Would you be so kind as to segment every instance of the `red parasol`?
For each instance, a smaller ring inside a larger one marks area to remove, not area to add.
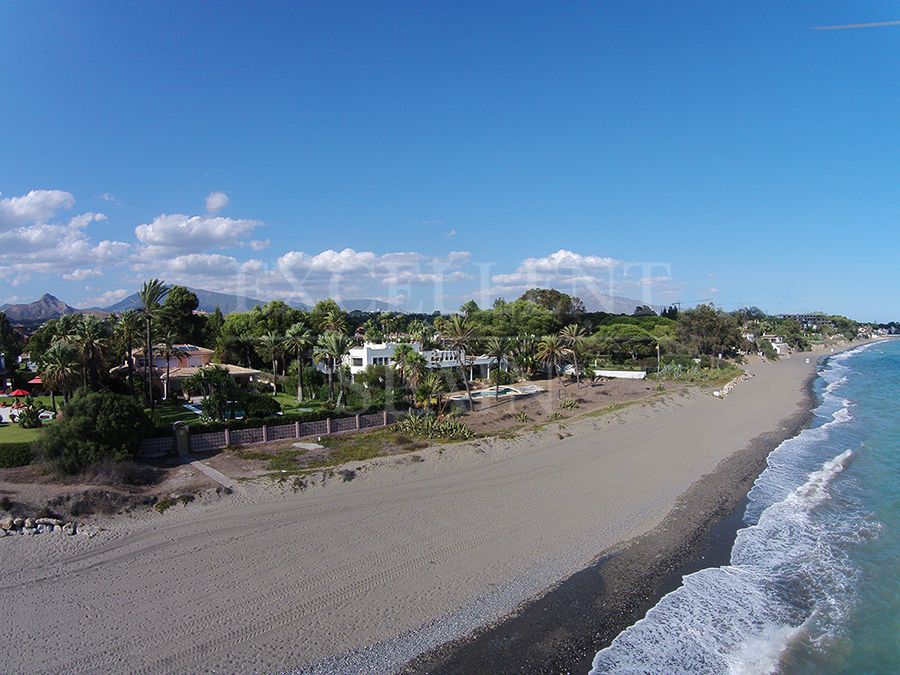
[[[8,396],[17,397],[29,396],[31,393],[23,389],[16,389],[8,394]]]
[[[29,384],[43,384],[42,379],[38,376],[37,376],[27,382]]]

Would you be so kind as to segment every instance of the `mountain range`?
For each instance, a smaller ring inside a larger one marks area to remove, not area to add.
[[[75,308],[49,293],[45,294],[35,302],[18,304],[3,304],[0,308],[11,321],[28,325],[36,325],[72,313],[102,314],[119,313],[140,307],[141,303],[137,292],[111,305],[104,307]],[[225,314],[247,311],[254,307],[265,305],[266,301],[246,296],[221,293],[187,287],[198,297],[198,310],[206,312],[214,312],[217,307]],[[379,300],[361,298],[342,301],[338,303],[344,311],[361,311],[365,312],[384,311],[403,312],[401,308]],[[310,308],[307,304],[297,302],[287,302],[291,306],[307,312]]]

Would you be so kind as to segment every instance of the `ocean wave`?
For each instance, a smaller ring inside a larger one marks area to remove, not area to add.
[[[834,498],[834,481],[853,461],[858,443],[845,443],[846,429],[853,419],[852,402],[836,393],[847,383],[845,359],[829,359],[819,373],[827,383],[817,413],[829,420],[785,441],[768,457],[768,465],[751,490],[745,519],[750,525],[737,533],[730,565],[706,569],[684,577],[682,586],[663,598],[643,619],[621,633],[609,647],[596,654],[591,673],[697,672],[738,673],[772,672],[793,645],[800,643],[811,649],[834,634],[853,601],[858,571],[845,551],[846,544],[863,536],[877,536],[877,526],[867,521],[858,504],[844,494]]]

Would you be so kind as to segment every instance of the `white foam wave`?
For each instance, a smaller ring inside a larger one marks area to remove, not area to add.
[[[821,450],[834,447],[852,419],[851,401],[835,394],[847,381],[849,352],[841,361],[830,359],[820,373],[828,384],[817,412],[832,419],[782,443],[768,458],[768,466],[751,489],[746,521],[754,524],[738,532],[729,566],[709,568],[683,578],[683,586],[663,598],[643,619],[621,633],[609,647],[596,654],[591,673],[698,672],[738,673],[773,672],[789,644],[801,635],[811,644],[834,632],[854,594],[856,570],[840,545],[869,531],[862,513],[854,513],[842,500],[840,513],[830,513],[833,481],[853,461],[854,451],[845,450],[823,462]]]

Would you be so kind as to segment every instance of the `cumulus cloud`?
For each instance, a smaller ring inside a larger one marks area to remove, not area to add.
[[[228,206],[230,199],[226,193],[219,191],[213,191],[205,198],[205,204],[207,212],[212,214],[216,214]]]
[[[497,274],[492,276],[492,280],[495,284],[506,285],[524,285],[531,287],[536,285],[566,281],[586,281],[597,278],[599,272],[603,272],[607,278],[610,270],[624,263],[614,258],[580,254],[565,249],[561,249],[556,252],[543,257],[525,259],[514,272],[506,274]]]
[[[451,239],[455,237],[457,235],[457,231],[454,229],[450,229],[445,235],[446,239]]]
[[[141,252],[144,257],[157,258],[192,252],[200,252],[210,249],[222,249],[240,246],[248,235],[256,228],[262,225],[262,221],[247,219],[236,219],[214,215],[192,216],[181,214],[166,214],[156,217],[151,223],[138,225],[135,229],[135,235],[143,247]]]
[[[34,276],[67,275],[73,280],[80,280],[97,275],[103,266],[119,264],[131,248],[127,243],[107,240],[96,242],[91,239],[88,231],[90,224],[107,219],[104,214],[91,212],[75,215],[66,222],[48,222],[56,217],[61,210],[71,209],[75,198],[69,193],[58,190],[33,190],[25,195],[0,200],[0,248],[3,252],[3,263],[0,267],[0,279],[15,285],[23,283]]]
[[[76,201],[71,193],[59,190],[44,190],[33,190],[24,195],[20,196],[0,199],[0,228],[10,228],[32,223],[52,219],[61,209],[71,209]]]
[[[101,200],[117,204],[119,203],[115,196],[108,192],[106,192],[99,195],[98,196]]]
[[[64,280],[73,281],[82,281],[89,278],[103,275],[103,271],[97,268],[77,268],[69,273],[65,273],[62,275]]]
[[[116,303],[132,294],[135,291],[119,288],[121,289],[109,290],[97,296],[86,298],[79,303],[81,307],[98,307],[102,308]]]

